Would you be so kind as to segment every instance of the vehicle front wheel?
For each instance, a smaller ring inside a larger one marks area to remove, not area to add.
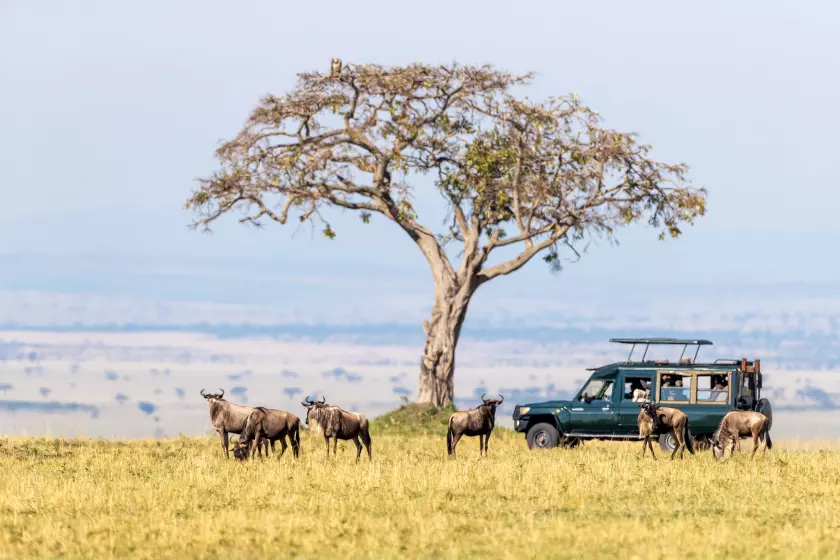
[[[660,435],[659,438],[659,442],[661,450],[665,452],[673,452],[677,447],[678,443],[672,431],[668,433]]]
[[[529,429],[526,439],[529,449],[548,449],[556,447],[558,443],[560,434],[556,428],[550,424],[546,423],[538,423]]]

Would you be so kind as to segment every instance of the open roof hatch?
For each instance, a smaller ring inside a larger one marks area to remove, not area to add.
[[[637,345],[644,345],[645,349],[641,361],[644,362],[648,350],[651,345],[683,345],[683,350],[680,356],[680,363],[683,363],[683,358],[688,346],[693,345],[697,346],[694,357],[692,361],[696,363],[697,356],[701,346],[710,345],[714,345],[711,341],[703,339],[687,339],[665,338],[614,338],[609,341],[615,343],[632,345],[628,358],[628,362],[632,362],[633,353]]]

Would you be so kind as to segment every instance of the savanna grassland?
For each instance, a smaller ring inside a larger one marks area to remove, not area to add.
[[[840,557],[840,445],[779,441],[764,461],[741,455],[716,464],[708,452],[670,463],[661,453],[657,461],[639,459],[640,443],[590,442],[575,450],[528,451],[523,438],[506,430],[493,434],[489,458],[479,458],[477,438],[462,439],[457,460],[447,460],[441,426],[423,430],[388,429],[381,421],[372,427],[374,460],[355,463],[353,442],[340,443],[338,457],[325,460],[323,439],[302,433],[303,455],[244,463],[224,459],[217,437],[122,442],[116,441],[0,438],[0,555],[4,558],[51,557],[233,558],[274,557],[460,557],[471,556],[523,558],[568,557]]]

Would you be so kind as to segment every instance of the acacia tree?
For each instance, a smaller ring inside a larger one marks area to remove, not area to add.
[[[418,401],[441,406],[453,400],[455,350],[470,301],[481,284],[517,271],[539,254],[553,267],[558,267],[562,249],[573,251],[593,234],[613,239],[616,228],[643,220],[660,230],[660,239],[680,236],[680,226],[705,213],[705,189],[691,187],[685,164],[666,164],[651,158],[650,146],[639,143],[635,134],[603,128],[597,113],[582,105],[576,95],[552,98],[540,103],[517,97],[512,90],[531,82],[531,74],[515,75],[492,68],[457,65],[392,67],[338,64],[328,73],[302,73],[294,90],[281,97],[263,97],[238,135],[216,150],[222,166],[210,177],[202,180],[185,206],[198,212],[194,226],[206,228],[223,214],[241,208],[240,222],[260,225],[267,220],[284,224],[291,219],[319,224],[327,238],[337,235],[320,210],[331,207],[357,211],[366,224],[375,213],[394,223],[414,241],[430,266],[435,288],[431,317],[422,322],[427,338],[420,367]],[[415,185],[438,190],[448,207],[448,216],[438,231],[416,215],[412,202]],[[445,249],[457,243],[458,258],[450,258]],[[416,181],[422,175],[430,175],[432,180]]]

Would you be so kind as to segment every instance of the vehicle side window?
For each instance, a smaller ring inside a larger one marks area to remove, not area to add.
[[[623,400],[626,401],[638,402],[650,399],[650,377],[638,377],[624,376],[624,385]]]
[[[697,396],[696,398],[698,403],[726,403],[729,399],[729,373],[722,374],[697,374]]]
[[[612,381],[608,381],[605,389],[603,393],[603,399],[609,401],[613,400],[612,399],[613,387],[613,383]]]
[[[689,402],[691,397],[691,387],[692,377],[689,375],[682,375],[674,373],[660,373],[659,402]]]
[[[578,400],[586,402],[597,400],[604,400],[608,401],[612,400],[613,384],[613,380],[591,380],[582,391]]]

